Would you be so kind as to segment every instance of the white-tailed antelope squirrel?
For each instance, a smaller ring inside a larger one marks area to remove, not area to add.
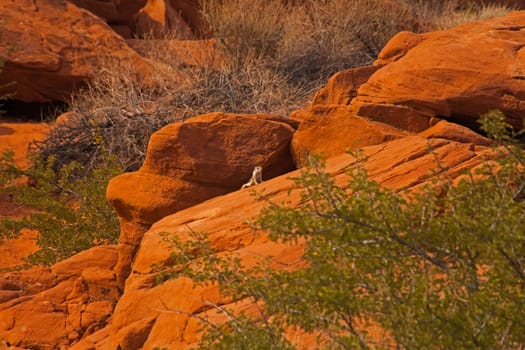
[[[246,183],[242,185],[241,189],[262,183],[262,167],[260,166],[255,166],[254,171],[253,169],[252,175],[249,181]]]

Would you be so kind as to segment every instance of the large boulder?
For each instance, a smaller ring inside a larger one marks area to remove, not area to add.
[[[220,252],[235,252],[247,265],[271,255],[277,262],[274,267],[293,266],[299,262],[303,249],[303,245],[289,245],[270,242],[262,232],[255,232],[251,224],[269,202],[257,200],[249,191],[237,191],[210,200],[168,216],[157,222],[145,233],[133,264],[124,292],[115,309],[112,319],[107,327],[85,338],[71,349],[77,350],[88,349],[151,349],[155,347],[174,349],[194,348],[199,340],[199,317],[208,318],[221,323],[217,311],[209,305],[220,305],[224,309],[243,310],[248,314],[256,312],[254,304],[238,301],[234,303],[222,297],[214,285],[196,287],[189,278],[180,278],[157,284],[157,268],[168,262],[173,249],[168,239],[175,237],[183,242],[194,232],[206,232],[212,245]],[[440,139],[429,140],[420,136],[408,136],[378,145],[366,147],[362,151],[366,160],[364,166],[371,178],[392,189],[416,188],[423,185],[436,174],[432,172],[439,165],[441,170],[447,169],[452,178],[461,174],[463,170],[474,166],[483,160],[486,148]],[[297,171],[264,182],[256,187],[256,191],[264,194],[271,203],[284,203],[292,207],[301,205],[301,197],[290,178],[299,176],[301,172]],[[349,179],[345,170],[355,164],[355,158],[347,154],[342,154],[328,160],[326,170],[336,176],[336,183],[343,184]],[[141,179],[136,179],[135,186],[140,186]],[[305,348],[312,348],[312,344],[303,344]],[[303,341],[301,337],[293,340]]]
[[[15,93],[12,98],[26,102],[39,102],[60,101],[69,102],[72,92],[84,84],[88,78],[98,74],[104,59],[110,57],[118,60],[129,66],[131,76],[148,77],[151,67],[146,61],[127,45],[123,38],[116,34],[103,20],[87,11],[79,8],[69,2],[60,0],[19,0],[19,1],[0,1],[0,23],[2,34],[0,42],[0,59],[5,60],[5,66],[0,75],[0,82],[14,82],[7,88]]]
[[[431,127],[418,134],[429,139],[436,138],[443,138],[445,139],[463,143],[471,143],[476,145],[487,146],[494,145],[493,140],[487,138],[475,132],[468,128],[461,125],[441,120]]]
[[[118,176],[110,182],[107,191],[107,197],[119,216],[121,224],[121,232],[119,242],[119,261],[116,268],[121,287],[129,272],[130,265],[144,233],[153,223],[168,215],[216,196],[237,190],[249,179],[255,166],[262,166],[264,180],[292,171],[294,167],[289,150],[289,145],[296,126],[291,120],[281,117],[254,115],[241,115],[218,113],[210,113],[166,126],[151,136],[145,161],[139,171]]]
[[[525,11],[511,13],[506,16],[485,21],[465,24],[448,30],[417,35],[412,33],[401,33],[392,39],[381,52],[376,64],[381,66],[358,90],[357,95],[350,104],[356,114],[414,132],[422,131],[430,126],[432,118],[437,117],[473,128],[477,127],[476,121],[481,114],[493,109],[499,109],[503,111],[511,124],[518,128],[522,127],[525,113],[525,50],[523,46],[525,39]],[[354,86],[350,84],[348,89],[353,90]]]

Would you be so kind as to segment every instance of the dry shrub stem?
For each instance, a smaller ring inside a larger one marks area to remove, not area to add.
[[[297,1],[270,0],[202,0],[203,15],[212,27],[218,52],[204,46],[199,54],[208,64],[180,59],[176,43],[169,35],[163,40],[143,39],[141,53],[153,63],[154,72],[147,82],[137,81],[129,67],[115,59],[108,53],[100,68],[100,73],[91,80],[87,88],[74,97],[70,106],[76,116],[55,130],[47,140],[35,146],[45,157],[56,153],[58,164],[64,164],[75,159],[92,168],[103,150],[115,155],[127,171],[136,170],[143,161],[148,140],[151,133],[170,123],[208,112],[219,111],[235,113],[264,113],[286,115],[295,109],[304,108],[307,102],[332,74],[343,69],[371,64],[381,49],[392,36],[403,30],[418,32],[441,29],[460,23],[504,14],[510,10],[504,7],[457,0],[435,1],[411,0],[309,0]]]

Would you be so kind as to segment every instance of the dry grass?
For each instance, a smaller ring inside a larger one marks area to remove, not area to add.
[[[108,54],[97,76],[73,99],[70,108],[78,117],[71,125],[66,124],[39,148],[46,154],[60,154],[64,161],[71,159],[81,159],[84,164],[95,164],[100,152],[105,151],[116,155],[125,169],[134,170],[142,163],[148,139],[152,132],[167,124],[207,112],[220,111],[239,113],[268,113],[286,115],[293,110],[304,107],[309,99],[325,82],[328,77],[340,70],[372,63],[381,49],[391,37],[401,30],[420,32],[442,29],[467,21],[472,21],[505,14],[511,9],[500,6],[480,5],[475,1],[465,5],[456,0],[431,1],[423,0],[314,0],[293,1],[274,0],[202,0],[203,14],[212,26],[220,55],[208,45],[202,45],[202,51],[182,58],[180,52],[182,46],[168,37],[163,40],[143,39],[141,53],[154,63],[155,70],[148,84],[137,82],[130,69]],[[191,55],[195,55],[195,62],[191,62]]]
[[[319,0],[310,2],[305,6],[300,6],[293,8],[285,25],[285,35],[278,50],[277,65],[281,72],[289,74],[293,81],[305,83],[320,79],[324,80],[334,73],[343,69],[369,64],[376,58],[378,53],[390,38],[401,30],[414,30],[415,26],[409,14],[410,10],[407,6],[396,1],[378,0],[357,0],[353,1],[339,0]]]
[[[482,1],[469,0],[447,0],[439,1],[417,0],[404,0],[412,8],[413,14],[420,26],[419,32],[424,32],[447,29],[463,23],[479,21],[495,17],[503,16],[514,9],[504,5],[486,4]]]
[[[242,69],[237,65],[230,64],[203,66],[182,61],[176,51],[168,50],[166,44],[143,48],[149,59],[156,63],[148,84],[138,84],[129,67],[108,55],[101,66],[98,75],[91,80],[87,87],[74,96],[69,109],[75,116],[54,129],[47,140],[38,144],[36,150],[46,158],[52,155],[56,156],[59,164],[66,164],[72,160],[80,161],[89,170],[94,169],[101,154],[108,153],[115,155],[124,169],[129,172],[138,169],[144,159],[149,138],[152,133],[170,123],[213,111],[221,111],[235,113],[261,113],[285,115],[304,106],[313,92],[302,86],[289,84],[289,79],[256,60],[243,62]],[[214,59],[203,58],[209,63]]]

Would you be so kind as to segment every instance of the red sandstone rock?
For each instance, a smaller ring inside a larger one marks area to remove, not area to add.
[[[14,151],[14,163],[18,166],[24,168],[28,166],[27,152],[30,143],[44,138],[49,129],[49,125],[44,123],[25,123],[9,122],[0,122],[0,154],[7,150]],[[23,263],[23,259],[37,250],[37,246],[36,242],[38,235],[37,231],[28,230],[24,230],[19,238],[10,240],[0,241],[0,269],[14,267]],[[20,217],[29,212],[29,208],[23,207],[16,203],[14,203],[8,194],[4,193],[0,190],[0,218],[7,216],[12,217]]]
[[[503,111],[512,125],[521,128],[525,109],[525,50],[522,45],[525,40],[525,31],[521,30],[525,23],[525,11],[512,13],[504,17],[462,25],[445,31],[435,32],[418,35],[402,33],[392,39],[379,56],[378,64],[390,63],[376,71],[367,82],[360,86],[357,95],[351,102],[352,109],[359,115],[390,124],[416,133],[430,127],[429,119],[436,116],[453,122],[471,127],[476,127],[476,121],[480,115],[492,109],[499,109]]]
[[[312,102],[313,105],[320,104],[337,104],[348,105],[357,94],[358,88],[369,79],[371,75],[377,71],[382,66],[378,65],[353,68],[342,71],[335,74],[329,79],[326,86],[317,92]]]
[[[152,138],[148,158],[140,171],[115,178],[108,190],[108,195],[119,212],[122,228],[118,271],[131,271],[124,292],[116,307],[110,322],[103,328],[117,294],[113,273],[110,269],[116,262],[115,251],[107,258],[79,255],[67,263],[48,269],[33,270],[0,276],[0,338],[9,339],[15,346],[24,347],[31,341],[44,348],[58,348],[61,344],[69,346],[82,338],[72,349],[150,349],[156,346],[177,349],[196,345],[200,335],[198,322],[183,312],[193,312],[218,322],[224,322],[206,302],[220,303],[229,308],[254,314],[253,305],[245,302],[233,303],[221,296],[214,286],[193,288],[193,282],[185,277],[156,285],[152,264],[165,263],[172,250],[164,236],[187,239],[191,231],[207,232],[212,245],[222,252],[235,252],[248,266],[263,256],[272,255],[280,261],[295,262],[302,254],[302,245],[290,246],[271,242],[263,235],[255,235],[248,222],[257,216],[266,203],[254,199],[251,190],[238,191],[214,198],[184,210],[174,209],[179,198],[174,198],[177,189],[183,189],[182,194],[198,201],[197,195],[186,189],[193,183],[202,188],[226,185],[236,190],[245,179],[234,184],[234,174],[241,170],[248,177],[252,166],[249,162],[259,156],[256,145],[248,143],[254,137],[272,135],[263,125],[271,121],[277,129],[292,129],[283,118],[262,118],[221,114],[211,114],[167,127]],[[477,136],[450,123],[442,122],[416,136],[408,136],[363,149],[367,161],[365,167],[371,178],[392,189],[415,188],[424,184],[438,164],[453,177],[479,164],[486,150]],[[287,201],[290,206],[301,205],[298,192],[287,193],[294,187],[288,177],[298,176],[296,171],[270,180],[253,188],[277,203]],[[308,131],[311,114],[318,113],[325,116],[316,121],[320,128],[327,125],[334,130],[339,123],[350,130],[350,126],[339,120],[349,109],[345,106],[318,105],[307,112],[295,113],[303,119],[302,131]],[[355,164],[355,159],[343,153],[328,160],[327,171],[335,175],[338,183],[346,183],[345,169]],[[320,101],[349,101],[358,84],[350,83],[348,90],[336,88]],[[393,61],[387,67],[397,64],[417,50],[422,43],[402,49],[400,54],[385,55],[385,60]],[[423,128],[432,123],[428,116],[414,114],[414,125],[404,120],[396,122]],[[20,324],[35,326],[36,320],[50,330],[58,323],[56,332],[44,333]],[[381,138],[390,131],[386,129],[370,136]],[[240,143],[251,152],[237,152]],[[398,110],[396,106],[388,115],[394,118]],[[257,139],[260,147],[265,145],[266,139]],[[360,125],[373,122],[358,118]],[[330,136],[336,134],[319,132],[320,137]],[[152,222],[168,214],[156,223],[148,230]],[[368,79],[374,80],[382,68]],[[414,109],[407,104],[402,111]],[[244,156],[244,165],[236,162]],[[98,300],[89,303],[92,294]],[[494,31],[496,37],[505,31]],[[326,138],[327,149],[332,149]],[[172,209],[178,213],[168,215]],[[360,88],[358,98],[363,98]],[[35,319],[28,319],[31,312]]]
[[[102,18],[109,23],[117,21],[118,17],[118,7],[120,0],[67,0],[70,2],[81,8],[85,9],[89,11],[97,16]]]
[[[0,56],[5,62],[5,66],[0,75],[0,82],[17,82],[8,88],[16,92],[15,99],[27,102],[45,102],[55,100],[69,102],[71,93],[85,82],[90,77],[98,73],[101,63],[105,56],[110,56],[129,63],[132,75],[147,77],[150,70],[149,64],[127,45],[123,38],[117,35],[104,21],[87,11],[79,8],[69,2],[60,0],[20,0],[0,2],[2,40],[0,40]]]
[[[191,231],[208,233],[210,242],[220,251],[237,253],[246,265],[250,265],[270,254],[279,261],[295,262],[302,255],[302,245],[289,246],[271,242],[262,234],[255,235],[253,229],[248,222],[255,219],[266,203],[255,200],[249,191],[237,191],[207,201],[169,216],[155,223],[144,236],[139,250],[133,263],[132,272],[126,283],[126,288],[116,307],[111,321],[106,328],[87,337],[71,349],[114,349],[119,346],[126,350],[145,348],[150,349],[155,346],[176,349],[195,346],[199,339],[198,322],[184,313],[193,312],[200,316],[211,317],[214,321],[222,322],[207,301],[237,310],[256,313],[254,306],[246,303],[233,304],[219,294],[214,286],[200,286],[194,289],[192,280],[180,278],[157,285],[152,265],[165,262],[173,251],[165,238],[175,236],[182,240],[188,239]],[[454,177],[462,170],[474,166],[481,161],[485,148],[469,144],[453,142],[443,139],[428,140],[419,136],[410,136],[362,149],[368,161],[364,165],[372,178],[393,189],[417,187],[429,180],[429,175],[439,162]],[[300,205],[299,192],[293,191],[290,196],[288,191],[294,187],[289,178],[299,175],[297,171],[270,180],[256,186],[255,190],[267,194],[272,202],[285,202],[291,206]],[[327,160],[327,171],[335,175],[337,183],[346,183],[347,176],[344,170],[355,163],[355,159],[349,155],[343,154]],[[429,142],[434,152],[429,154]]]
[[[134,36],[141,37],[147,36],[160,37],[169,35],[174,37],[176,39],[193,39],[193,34],[190,28],[176,9],[172,7],[170,2],[165,0],[148,0],[146,4],[133,19],[131,27]]]
[[[422,132],[418,135],[428,138],[442,138],[458,142],[467,143],[472,143],[478,145],[485,146],[489,146],[493,144],[492,140],[486,138],[478,134],[470,129],[460,125],[452,123],[442,120],[437,123],[433,126]]]
[[[4,342],[9,346],[26,348],[55,349],[68,346],[82,337],[104,327],[112,311],[119,294],[114,273],[110,268],[115,265],[117,258],[117,250],[115,246],[99,246],[78,254],[49,268],[35,268],[19,272],[5,273],[0,275],[0,343]]]
[[[117,8],[118,12],[118,17],[116,21],[120,23],[124,23],[127,24],[138,11],[145,6],[147,0],[118,0]]]
[[[339,105],[315,105],[307,110],[294,112],[293,117],[303,120],[292,140],[291,149],[297,167],[306,165],[305,158],[308,154],[322,154],[328,158],[349,151],[356,151],[363,147],[378,144],[408,135],[408,132],[400,130],[388,125],[357,116],[350,110],[349,106]]]
[[[189,39],[200,38],[206,35],[208,31],[203,18],[200,12],[200,6],[197,0],[147,0],[145,6],[132,18],[131,25],[133,35],[137,37],[151,36],[157,38],[162,38],[168,36],[173,39]]]
[[[295,125],[291,120],[281,117],[211,113],[166,126],[151,136],[145,161],[138,172],[124,174],[112,180],[107,188],[107,197],[118,214],[121,222],[121,230],[119,250],[119,262],[116,268],[121,286],[129,272],[130,264],[144,232],[155,222],[165,216],[213,197],[239,189],[250,177],[254,167],[258,165],[263,167],[263,179],[268,179],[292,170],[294,166],[289,151],[289,144],[295,129],[290,124]]]

